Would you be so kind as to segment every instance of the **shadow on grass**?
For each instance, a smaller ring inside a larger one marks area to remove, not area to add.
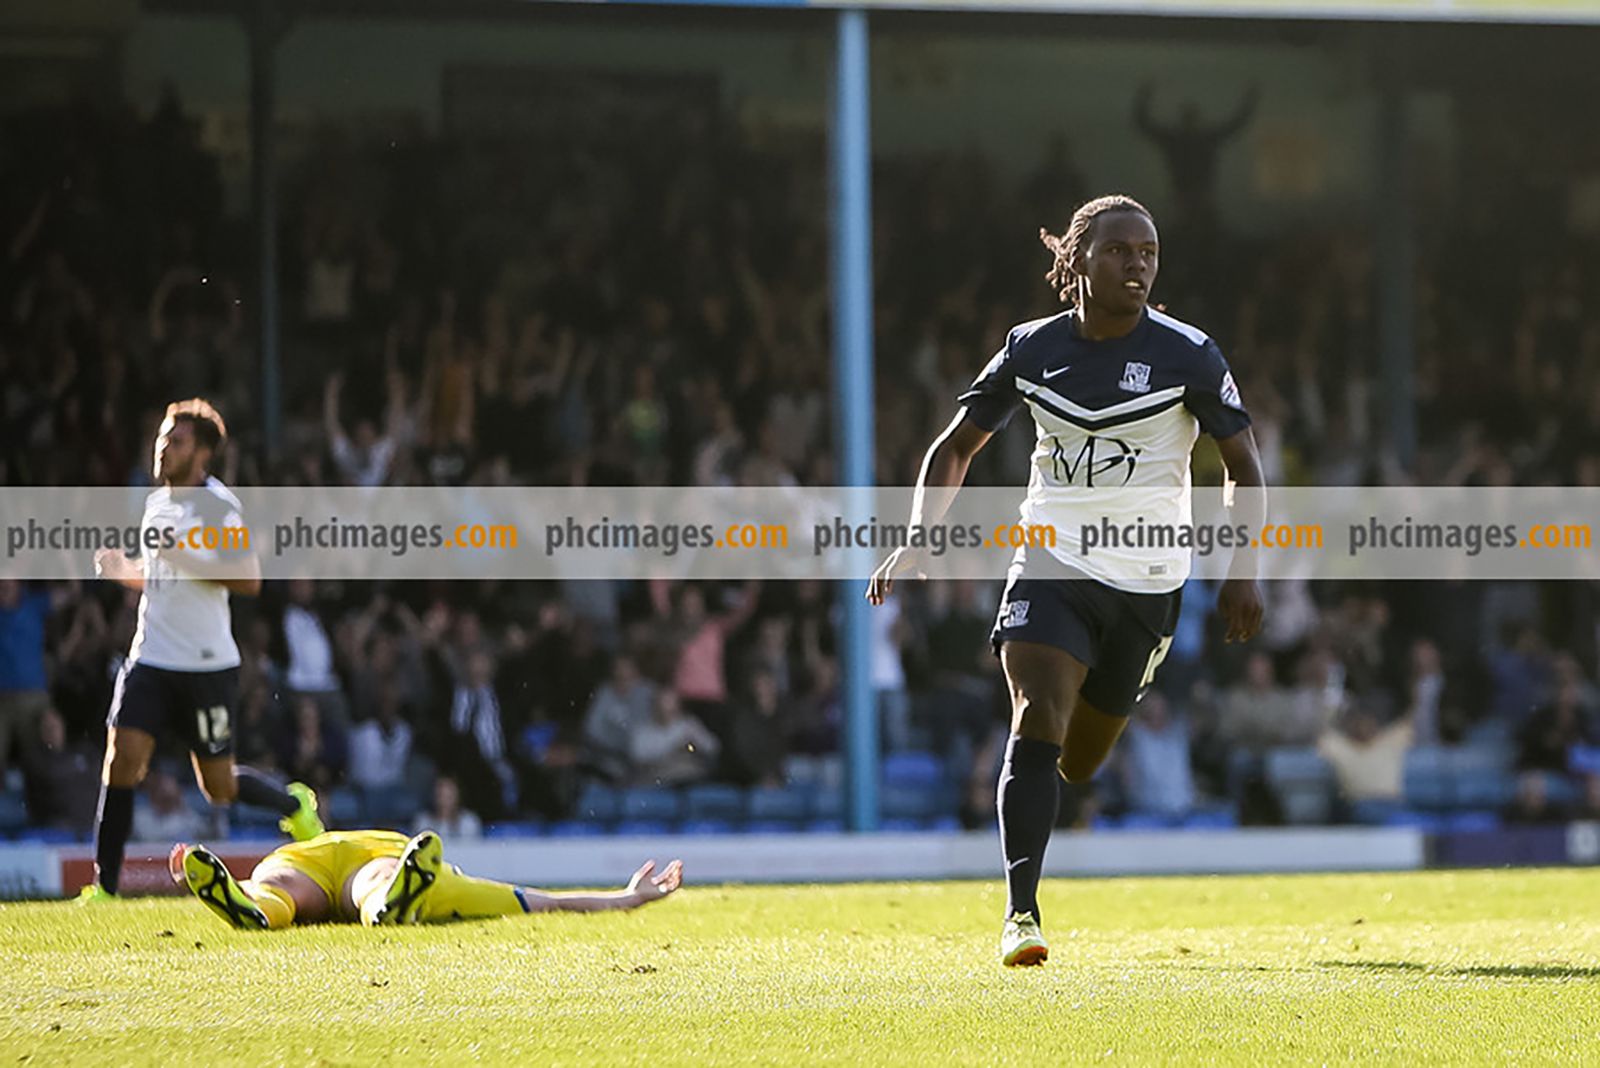
[[[1370,972],[1411,972],[1468,977],[1545,979],[1563,980],[1574,979],[1600,980],[1600,967],[1584,967],[1564,965],[1501,965],[1458,967],[1432,966],[1410,961],[1352,961],[1333,960],[1317,962],[1319,967],[1347,969]]]

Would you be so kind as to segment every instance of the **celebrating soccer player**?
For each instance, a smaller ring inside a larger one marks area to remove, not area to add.
[[[429,923],[554,911],[604,911],[630,909],[663,899],[681,886],[683,864],[675,859],[657,874],[653,860],[643,864],[622,891],[594,893],[552,893],[528,887],[472,877],[443,862],[443,847],[438,834],[427,830],[410,839],[393,831],[369,830],[326,833],[309,840],[280,847],[262,860],[245,883],[237,881],[218,857],[202,846],[176,845],[169,858],[169,872],[227,924],[246,930],[281,929],[298,923],[341,922],[378,926]]]
[[[197,780],[213,804],[245,803],[278,811],[282,830],[300,840],[323,832],[312,790],[298,783],[283,787],[256,770],[235,766],[232,755],[232,714],[236,703],[240,655],[231,632],[229,594],[257,595],[261,585],[259,562],[233,532],[244,531],[240,501],[207,470],[226,442],[226,425],[212,405],[198,398],[169,404],[155,440],[153,472],[159,486],[148,495],[141,527],[142,562],[131,559],[120,550],[102,549],[95,556],[97,574],[141,593],[135,636],[114,686],[95,836],[96,882],[84,888],[83,899],[94,903],[116,895],[133,813],[135,790],[144,780],[159,737],[172,731],[188,743]]]
[[[1131,197],[1107,195],[1079,207],[1064,236],[1040,232],[1055,261],[1047,277],[1070,308],[1061,314],[1013,327],[1000,350],[959,400],[964,408],[929,448],[919,475],[911,524],[938,523],[962,483],[972,459],[1019,406],[1027,404],[1037,430],[1022,521],[1073,530],[1092,515],[1179,525],[1188,517],[1191,450],[1201,430],[1213,436],[1231,476],[1242,487],[1262,487],[1261,465],[1247,414],[1220,348],[1203,331],[1147,306],[1158,268],[1158,235],[1151,213]],[[1089,780],[1107,757],[1169,648],[1191,562],[1188,548],[1134,549],[1082,555],[1066,548],[1016,552],[991,638],[1010,687],[1013,720],[997,793],[1008,896],[1001,946],[1005,966],[1042,964],[1048,956],[1037,899],[1043,857],[1058,813],[1059,775],[1073,784]],[[1257,633],[1264,609],[1251,555],[1237,553],[1217,604],[1231,642]],[[919,570],[920,552],[902,547],[874,571],[866,596],[881,605],[897,576]],[[1242,495],[1243,519],[1258,530],[1265,508],[1260,490]],[[1103,492],[1124,487],[1138,490],[1136,503]]]

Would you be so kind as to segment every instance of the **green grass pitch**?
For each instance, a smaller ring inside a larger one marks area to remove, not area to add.
[[[191,900],[141,900],[85,910],[67,902],[0,905],[0,1065],[196,1063],[312,1064],[511,1063],[542,1065],[733,1063],[812,1064],[1348,1063],[1600,1063],[1600,871],[1552,871],[1049,881],[1041,898],[1053,956],[1045,968],[1005,971],[996,958],[1001,889],[995,882],[773,887],[695,887],[638,913],[591,916],[569,915],[378,932],[349,927],[306,928],[272,934],[234,933]]]

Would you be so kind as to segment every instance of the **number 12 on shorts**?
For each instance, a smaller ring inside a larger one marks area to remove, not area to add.
[[[196,709],[197,725],[197,735],[202,742],[210,746],[221,746],[229,740],[231,732],[227,705],[216,705],[208,708]]]
[[[1173,636],[1167,636],[1162,638],[1152,651],[1139,686],[1139,697],[1143,696],[1144,691],[1152,684],[1157,670],[1168,654],[1173,641]]]

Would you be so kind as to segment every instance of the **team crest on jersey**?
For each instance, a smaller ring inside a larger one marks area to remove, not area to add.
[[[1151,388],[1150,381],[1151,367],[1146,363],[1131,361],[1126,364],[1124,374],[1119,384],[1121,390],[1137,393],[1148,393]]]
[[[1027,621],[1030,604],[1028,600],[1009,601],[1003,608],[1003,612],[1000,624],[1001,628],[1014,628],[1024,626]]]
[[[1230,370],[1225,373],[1221,383],[1220,392],[1220,397],[1224,404],[1240,411],[1244,410],[1241,397]]]

